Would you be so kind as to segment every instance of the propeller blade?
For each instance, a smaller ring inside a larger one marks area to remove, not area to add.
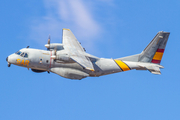
[[[56,57],[57,47],[58,46],[55,46],[54,50],[54,54]]]
[[[49,33],[48,42],[46,46],[48,51],[49,49],[50,51],[50,35]]]
[[[48,44],[50,44],[50,33],[48,39]]]

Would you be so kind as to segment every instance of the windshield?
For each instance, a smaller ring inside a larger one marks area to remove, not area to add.
[[[20,51],[17,51],[15,54],[19,55],[23,52]]]
[[[15,54],[19,55],[23,57],[26,57],[27,59],[28,55],[28,54],[24,52],[19,51],[18,50]]]

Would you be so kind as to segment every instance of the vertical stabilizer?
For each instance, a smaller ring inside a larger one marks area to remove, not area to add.
[[[161,31],[159,32],[158,32],[156,36],[154,38],[143,51],[140,55],[139,58],[139,62],[147,62],[151,63],[160,64],[162,58],[166,45],[168,38],[170,33],[169,32],[165,32]]]

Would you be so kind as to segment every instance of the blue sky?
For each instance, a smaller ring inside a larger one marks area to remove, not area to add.
[[[174,0],[153,0],[149,1],[139,0],[128,0],[130,1],[121,0],[38,0],[25,1],[19,0],[7,0],[0,3],[0,13],[1,17],[0,22],[1,30],[0,28],[1,38],[0,44],[1,50],[1,64],[0,95],[0,120],[50,120],[48,119],[56,120],[101,120],[119,119],[128,120],[134,119],[137,120],[157,120],[161,119],[166,120],[176,120],[180,119],[179,110],[180,112],[180,76],[179,72],[180,64],[179,48],[180,42],[179,40],[180,36],[180,13],[180,1]],[[135,70],[98,77],[92,77],[86,78],[80,81],[69,80],[52,73],[42,73],[38,74],[24,68],[19,67],[12,65],[9,69],[5,60],[7,56],[28,45],[32,48],[46,49],[44,46],[47,42],[48,35],[51,34],[52,42],[61,42],[62,32],[62,28],[70,28],[77,38],[86,49],[88,53],[92,54],[99,57],[112,58],[117,58],[139,53],[143,50],[156,34],[159,31],[166,31],[171,33],[167,45],[161,64],[166,68],[161,70],[162,75],[154,75],[146,71],[137,71]]]

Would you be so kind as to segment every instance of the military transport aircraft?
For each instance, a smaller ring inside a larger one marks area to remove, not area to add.
[[[62,44],[56,43],[50,43],[50,36],[48,42],[45,46],[48,50],[33,49],[28,47],[24,48],[9,56],[5,59],[8,63],[8,68],[12,64],[23,67],[30,68],[34,72],[38,73],[47,71],[48,73],[52,72],[66,78],[72,79],[76,79],[80,80],[87,77],[96,77],[109,74],[126,71],[135,69],[138,70],[147,70],[154,74],[161,74],[160,68],[165,68],[160,65],[161,60],[163,55],[168,38],[170,33],[161,31],[157,33],[157,34],[154,38],[144,50],[139,54],[134,55],[121,58],[113,59],[98,58],[85,52],[85,50],[77,40],[73,33],[72,33],[70,29],[63,29]]]

